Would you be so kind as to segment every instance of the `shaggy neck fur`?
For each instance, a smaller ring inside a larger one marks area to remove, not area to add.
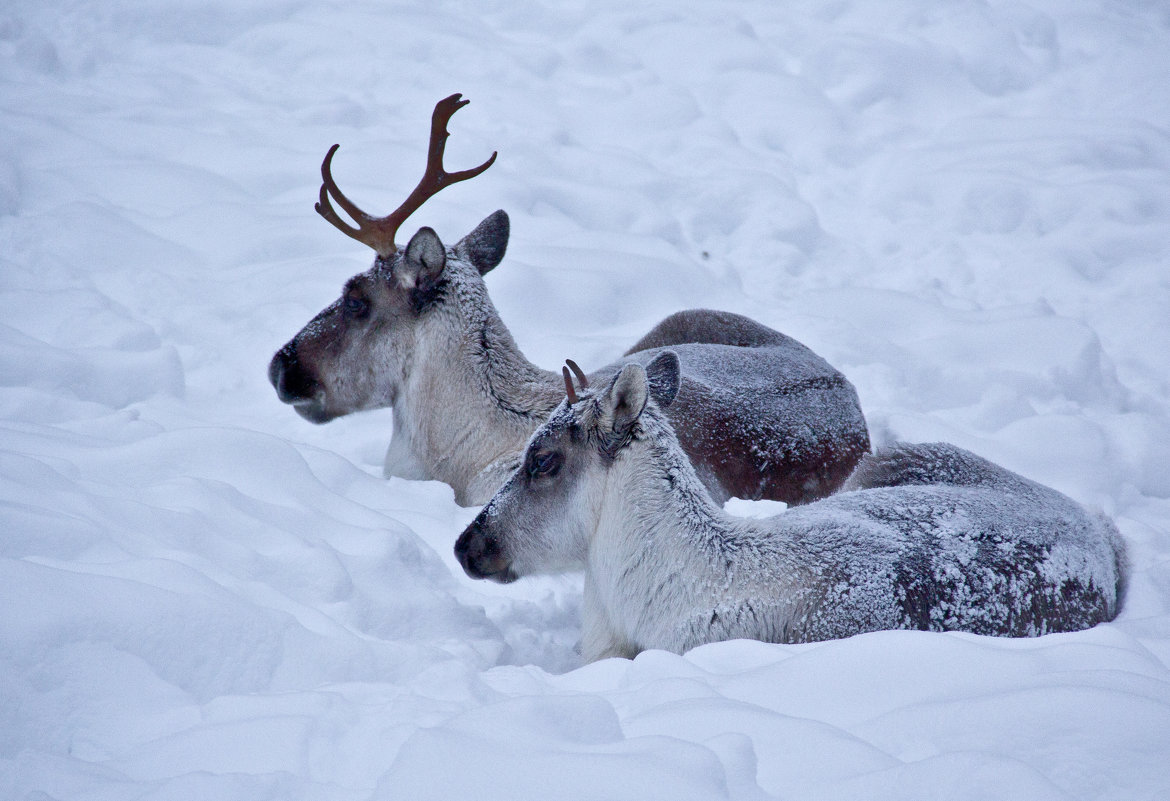
[[[437,479],[453,486],[458,504],[467,505],[484,503],[518,464],[519,455],[533,428],[543,421],[564,393],[557,375],[538,368],[524,357],[496,311],[475,268],[450,256],[445,272],[448,298],[425,312],[408,372],[394,408],[395,431],[386,463],[386,474]]]
[[[710,631],[729,625],[734,636],[735,620],[718,621],[723,600],[742,594],[742,574],[767,588],[757,603],[775,607],[796,596],[795,585],[799,570],[788,554],[769,547],[770,554],[761,560],[758,524],[751,520],[734,518],[715,505],[659,410],[648,407],[641,416],[631,442],[619,451],[607,473],[597,528],[588,547],[583,655],[590,660],[608,656],[631,656],[647,648],[663,648],[679,652],[711,638]],[[743,613],[727,605],[724,613],[730,616]],[[750,636],[750,625],[742,636]]]

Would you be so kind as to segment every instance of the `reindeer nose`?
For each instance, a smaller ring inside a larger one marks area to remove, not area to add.
[[[268,368],[268,379],[274,387],[280,400],[285,403],[292,403],[312,397],[316,390],[317,383],[298,362],[295,341],[290,341],[273,356]]]
[[[282,401],[284,401],[282,386],[285,369],[285,351],[289,348],[288,344],[273,356],[268,367],[268,378],[270,382],[276,390]]]
[[[469,577],[475,579],[489,579],[503,583],[508,583],[516,578],[511,572],[509,560],[503,556],[498,538],[486,531],[481,522],[481,518],[477,517],[459,537],[454,547],[455,556]]]

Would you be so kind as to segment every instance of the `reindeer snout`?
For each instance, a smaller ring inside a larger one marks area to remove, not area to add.
[[[499,539],[488,531],[483,524],[481,515],[467,527],[458,539],[454,547],[454,553],[468,576],[474,579],[488,579],[502,583],[509,583],[517,578],[510,570],[510,562],[503,554]]]
[[[277,391],[278,396],[282,402],[289,403],[304,397],[305,382],[296,357],[296,347],[295,342],[290,341],[275,354],[270,362],[268,369],[269,380]]]
[[[321,423],[331,419],[323,407],[321,385],[299,361],[295,341],[289,342],[274,355],[268,367],[268,377],[282,402],[293,405],[298,413],[312,422]]]

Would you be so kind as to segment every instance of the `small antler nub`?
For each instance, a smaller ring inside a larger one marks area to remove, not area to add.
[[[578,399],[574,388],[572,379],[568,367],[562,366],[562,372],[567,396],[570,406],[576,403]]]
[[[587,389],[589,385],[585,375],[579,366],[572,359],[566,359],[566,364],[576,377],[581,389],[583,390]]]

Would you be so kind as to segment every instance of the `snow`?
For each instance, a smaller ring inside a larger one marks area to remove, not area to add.
[[[587,798],[1152,799],[1170,796],[1170,213],[1170,14],[1157,2],[774,2],[449,0],[430,3],[48,0],[0,7],[0,775],[0,797],[26,800]],[[373,257],[314,214],[321,157],[339,141],[333,172],[352,199],[374,211],[393,209],[419,180],[432,104],[455,91],[473,101],[452,120],[447,165],[461,170],[500,152],[490,171],[433,199],[403,229],[431,225],[449,245],[498,207],[513,221],[508,255],[486,282],[521,348],[541,366],[609,363],[667,313],[697,305],[736,311],[798,338],[856,385],[875,440],[949,440],[1111,514],[1129,544],[1134,567],[1128,602],[1117,621],[1088,631],[1021,640],[889,631],[801,647],[738,641],[582,666],[574,651],[582,596],[574,576],[483,586],[463,576],[450,547],[477,510],[457,508],[446,485],[379,478],[391,413],[374,411],[314,428],[278,402],[264,375],[269,357]]]

